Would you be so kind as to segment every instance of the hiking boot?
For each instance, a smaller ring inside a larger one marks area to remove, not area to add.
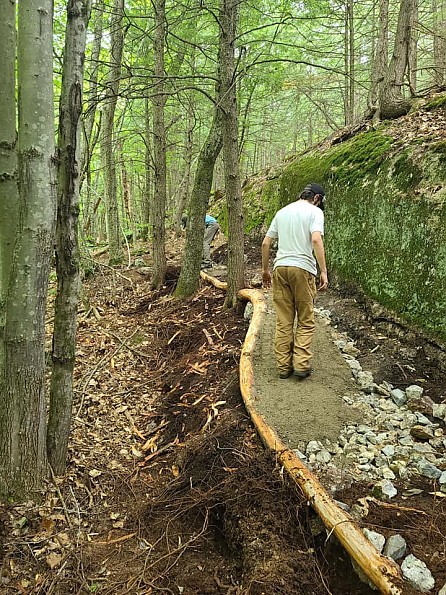
[[[299,370],[294,370],[294,371],[293,375],[298,378],[301,379],[307,378],[307,377],[311,375],[312,371],[312,370],[310,367],[309,369]]]
[[[279,375],[279,379],[286,379],[290,377],[293,373],[293,371],[292,369],[285,372],[280,372]]]

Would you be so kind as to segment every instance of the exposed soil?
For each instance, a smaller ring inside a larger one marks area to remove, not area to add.
[[[359,595],[373,592],[353,573],[347,555],[329,539],[297,488],[286,480],[271,453],[265,452],[245,411],[238,386],[238,358],[248,323],[234,311],[223,310],[224,293],[204,284],[194,298],[178,303],[170,297],[178,274],[178,262],[173,259],[164,289],[151,293],[146,273],[141,267],[114,271],[100,264],[85,285],[84,306],[79,329],[75,413],[67,474],[49,486],[41,502],[2,507],[0,593],[146,595],[154,593],[282,595]],[[332,311],[332,319],[355,340],[361,350],[363,367],[397,386],[423,379],[426,392],[439,403],[446,393],[445,381],[432,358],[428,361],[418,343],[392,334],[384,340],[385,333],[368,314],[368,305],[332,289],[320,303]],[[433,487],[425,482],[420,495],[393,499],[394,508],[372,503],[364,524],[386,534],[398,530],[407,539],[411,552],[427,562],[436,579],[436,594],[446,581],[446,499],[432,497]],[[298,416],[296,397],[283,408],[299,425],[284,425],[284,437],[291,442],[302,436],[316,437],[337,432],[349,413],[338,397],[352,382],[338,353],[323,354],[322,344],[332,346],[323,326],[316,344],[315,374],[306,385],[323,392],[324,410],[313,414],[308,403],[305,428],[301,409]],[[278,410],[281,403],[270,353],[256,359],[256,383],[264,360],[262,388],[265,409]],[[369,493],[370,485],[354,485],[338,497],[350,504]],[[259,267],[258,242],[247,246],[249,281]],[[223,264],[224,248],[214,252],[214,260]],[[143,252],[139,257],[149,266],[151,258]],[[268,393],[275,401],[271,408],[266,402]]]

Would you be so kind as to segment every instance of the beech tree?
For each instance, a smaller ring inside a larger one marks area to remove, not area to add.
[[[56,209],[55,154],[53,97],[53,32],[52,25],[53,11],[52,0],[21,0],[18,5],[17,36],[18,133],[16,145],[13,132],[13,124],[16,120],[14,69],[15,28],[16,24],[15,3],[2,2],[1,34],[2,77],[6,84],[1,109],[0,144],[6,151],[1,163],[0,188],[0,221],[14,229],[14,244],[10,233],[1,241],[2,255],[1,285],[2,305],[2,327],[0,355],[1,408],[0,413],[0,494],[4,497],[22,498],[39,488],[47,469],[46,445],[45,352],[45,321],[48,281],[54,242],[54,229]],[[4,196],[7,188],[10,196]],[[10,219],[16,213],[18,218]]]

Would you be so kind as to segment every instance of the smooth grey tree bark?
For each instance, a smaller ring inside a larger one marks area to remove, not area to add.
[[[237,292],[244,287],[244,229],[243,206],[239,167],[238,120],[238,113],[236,87],[236,77],[235,44],[239,8],[241,4],[239,0],[220,0],[219,17],[220,30],[219,39],[219,79],[220,85],[219,104],[222,114],[223,154],[226,199],[228,211],[228,272],[227,293],[225,301],[225,307],[234,307],[237,302]]]
[[[59,107],[58,156],[58,209],[56,231],[56,256],[57,290],[55,304],[52,356],[52,369],[49,416],[47,436],[47,451],[49,461],[55,474],[61,474],[65,468],[68,442],[70,432],[73,394],[73,373],[75,361],[77,316],[80,282],[80,266],[78,234],[80,174],[80,143],[84,64],[87,28],[91,5],[91,0],[68,0],[67,9],[67,19],[61,93]]]
[[[153,3],[155,14],[154,57],[154,64],[155,86],[153,98],[153,141],[154,163],[154,192],[151,213],[153,267],[151,282],[151,289],[159,289],[164,282],[167,264],[165,246],[165,224],[167,195],[166,180],[166,140],[165,117],[164,111],[166,102],[165,87],[165,60],[164,56],[166,28],[165,15],[165,0],[157,0]]]
[[[103,111],[101,149],[104,171],[104,182],[106,201],[107,232],[109,247],[109,265],[119,264],[122,260],[121,237],[118,203],[115,154],[114,121],[120,83],[124,40],[123,22],[124,18],[124,0],[114,0],[112,16],[110,20],[110,70],[107,78],[106,89]]]
[[[47,472],[46,441],[46,408],[45,321],[49,272],[53,252],[56,205],[54,123],[53,99],[52,0],[21,0],[18,4],[17,33],[18,131],[18,186],[19,200],[18,223],[7,288],[3,342],[2,388],[0,418],[0,493],[2,497],[23,499],[39,489]]]

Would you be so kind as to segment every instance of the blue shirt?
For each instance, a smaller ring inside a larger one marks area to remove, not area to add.
[[[206,214],[205,219],[205,224],[206,226],[212,224],[217,223],[217,220],[213,217],[209,215]]]

